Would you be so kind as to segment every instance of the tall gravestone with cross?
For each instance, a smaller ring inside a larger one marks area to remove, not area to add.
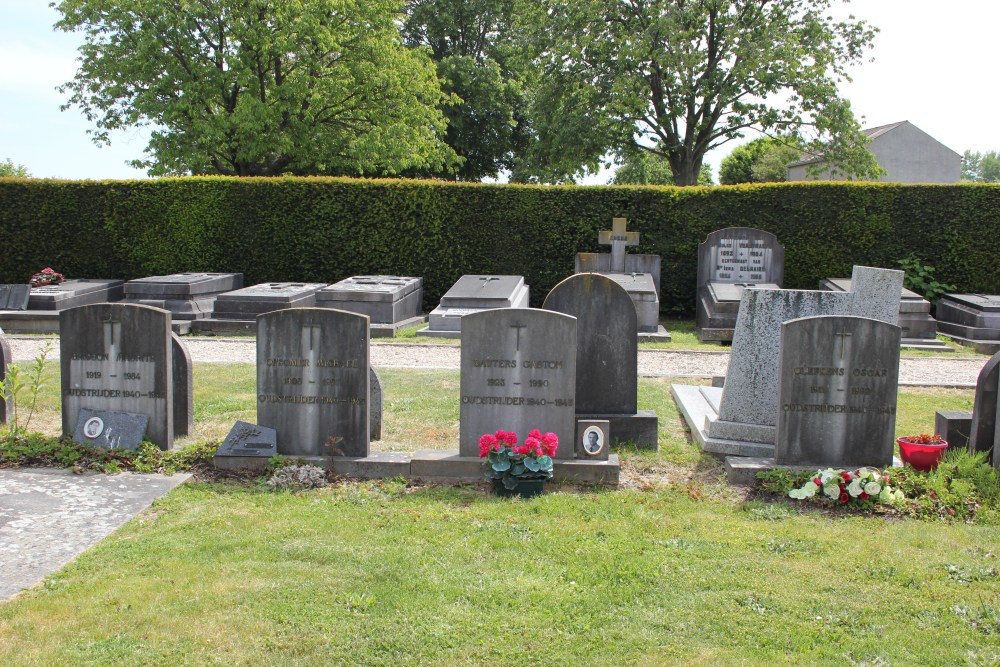
[[[627,219],[614,217],[611,230],[599,231],[598,244],[610,246],[611,253],[578,253],[575,262],[575,273],[600,273],[619,283],[629,295],[636,309],[638,330],[646,334],[659,334],[663,340],[669,340],[669,336],[659,325],[659,304],[661,261],[660,256],[647,254],[628,254],[625,249],[639,245],[639,232],[627,232]]]
[[[711,232],[699,246],[698,258],[696,322],[700,341],[732,341],[742,293],[748,287],[777,289],[781,287],[783,276],[784,248],[772,233],[745,227],[735,227]]]
[[[463,275],[443,296],[438,307],[429,314],[429,326],[418,331],[416,335],[456,338],[461,337],[462,323],[465,316],[474,313],[492,309],[528,308],[529,288],[522,276],[494,275]]]
[[[171,448],[174,436],[174,410],[173,363],[170,312],[155,307],[121,304],[94,304],[60,311],[61,350],[62,422],[63,433],[71,435],[75,432],[79,415],[83,409],[148,415],[147,438],[162,449]]]
[[[369,398],[370,394],[368,316],[330,309],[303,308],[282,310],[261,315],[257,318],[257,423],[276,430],[278,452],[283,455],[329,457],[367,457],[369,452],[370,432]]]

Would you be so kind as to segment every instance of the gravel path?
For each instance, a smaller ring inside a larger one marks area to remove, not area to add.
[[[937,357],[903,357],[900,364],[900,384],[929,386],[974,387],[980,370],[987,360],[986,357],[941,356]],[[706,378],[726,374],[729,357],[729,351],[684,351],[639,349],[639,374],[645,377],[689,377]],[[410,368],[459,369],[460,347],[449,344],[426,344],[386,343],[373,341],[371,345],[371,362],[377,368]],[[195,362],[224,363],[255,363],[255,343],[253,339],[205,338],[183,338]],[[32,359],[41,348],[44,338],[8,336],[14,359],[19,362]],[[58,339],[53,338],[55,345],[51,358],[58,358]]]

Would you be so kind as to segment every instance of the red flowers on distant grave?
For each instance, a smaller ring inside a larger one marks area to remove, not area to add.
[[[57,285],[65,280],[63,274],[56,272],[51,267],[46,267],[32,276],[29,282],[32,287],[37,287],[49,285]]]

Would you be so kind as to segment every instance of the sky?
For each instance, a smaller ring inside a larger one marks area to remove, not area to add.
[[[1000,150],[1000,124],[995,120],[1000,106],[1000,90],[990,64],[996,61],[994,37],[1000,21],[1000,0],[854,0],[849,5],[834,4],[835,16],[855,15],[881,29],[868,55],[874,60],[852,68],[853,82],[843,85],[842,92],[867,128],[907,120],[957,152]],[[56,87],[72,79],[82,35],[52,30],[59,14],[48,6],[49,0],[0,0],[0,113],[0,161],[7,159],[26,167],[33,176],[72,179],[117,179],[146,177],[144,171],[131,168],[125,162],[142,157],[149,133],[143,129],[114,133],[110,147],[95,147],[86,131],[93,127],[77,108],[59,111],[67,96],[56,91]],[[732,142],[710,153],[707,159],[717,177],[719,161],[738,143]],[[607,182],[607,173],[586,180],[590,184]]]

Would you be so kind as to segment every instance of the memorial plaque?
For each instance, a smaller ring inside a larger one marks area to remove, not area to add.
[[[575,444],[576,452],[576,458],[594,460],[608,460],[611,440],[610,427],[610,422],[606,420],[578,420],[577,425],[576,440]]]
[[[633,414],[637,412],[637,335],[636,310],[626,291],[608,277],[598,274],[577,274],[564,280],[553,288],[544,301],[543,308],[577,317],[576,389],[576,412],[582,414],[602,414],[606,413]]]
[[[407,277],[376,275],[372,276],[353,276],[319,290],[316,296],[318,307],[330,307],[366,315],[376,324],[392,324],[420,316],[422,311],[423,289],[423,279],[418,277]]]
[[[574,317],[546,310],[528,309],[500,309],[468,314],[462,324],[461,361],[460,452],[462,456],[479,457],[478,440],[483,435],[500,429],[516,432],[521,443],[531,429],[556,433],[560,443],[556,459],[574,458],[577,322]]]
[[[269,458],[277,454],[276,431],[273,429],[238,420],[216,452],[215,457],[244,457]]]
[[[258,424],[276,429],[279,453],[292,456],[338,456],[365,457],[369,450],[369,321],[366,316],[330,309],[307,308],[276,311],[258,316],[257,357]]]
[[[302,283],[282,282],[280,283],[264,283],[220,294],[216,297],[213,316],[218,319],[253,320],[260,314],[282,309],[314,306],[316,302],[316,294],[326,283]]]
[[[60,353],[62,395],[62,427],[65,434],[73,434],[81,409],[102,410],[146,415],[149,419],[147,433],[148,439],[162,449],[171,448],[173,441],[173,423],[174,419],[170,315],[167,311],[146,306],[123,304],[96,304],[60,311],[61,348]]]
[[[81,444],[108,449],[123,449],[135,451],[143,440],[149,421],[149,415],[113,411],[93,410],[82,408],[79,412],[72,440]]]
[[[842,468],[866,466],[888,466],[892,463],[898,383],[900,327],[877,320],[846,316],[818,316],[790,320],[782,324],[780,361],[779,409],[775,455],[776,464]]]
[[[61,311],[71,308],[99,303],[115,302],[121,300],[124,295],[124,281],[115,279],[76,279],[65,281],[59,284],[31,288],[28,306],[29,310]]]
[[[12,362],[12,353],[9,345],[4,336],[0,335],[0,383],[5,382],[8,367]],[[5,400],[0,400],[0,423],[6,423],[8,416],[13,408],[13,397],[11,396]]]
[[[0,310],[15,310],[19,311],[27,309],[31,290],[31,286],[27,284],[4,284],[0,286]]]

